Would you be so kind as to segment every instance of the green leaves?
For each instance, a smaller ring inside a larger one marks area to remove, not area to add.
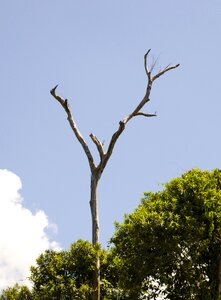
[[[33,294],[35,295],[35,299],[74,299],[78,300],[90,299],[93,287],[93,272],[96,266],[96,257],[99,253],[101,265],[101,291],[102,297],[106,297],[112,295],[115,287],[117,286],[118,277],[117,266],[117,261],[111,253],[101,249],[100,245],[93,245],[87,241],[79,240],[72,244],[69,251],[55,252],[57,251],[47,251],[37,259],[37,266],[31,268],[31,280],[33,283]],[[113,298],[105,298],[108,299],[115,299],[111,296]]]
[[[96,266],[96,256],[100,255],[101,271],[101,298],[107,300],[122,299],[154,299],[158,297],[174,300],[179,299],[195,299],[218,300],[220,296],[221,279],[219,277],[221,270],[221,171],[217,169],[211,172],[195,169],[188,172],[166,184],[164,190],[156,193],[145,193],[140,205],[130,215],[125,215],[123,223],[115,223],[116,231],[111,241],[113,245],[108,251],[101,249],[100,245],[93,245],[87,241],[80,240],[72,244],[70,250],[58,252],[49,250],[38,257],[36,266],[31,268],[31,279],[33,286],[31,291],[25,287],[16,286],[5,290],[0,297],[0,300],[49,300],[53,299],[64,300],[74,299],[78,300],[90,299],[93,287],[93,272]]]
[[[25,286],[20,286],[17,284],[15,284],[14,287],[12,287],[5,289],[2,293],[0,297],[0,300],[31,300],[33,299],[31,293],[31,291]]]
[[[95,249],[88,241],[79,240],[78,242],[72,244],[69,251],[56,252],[54,251],[47,251],[37,259],[37,266],[31,268],[31,279],[34,284],[33,289],[36,295],[40,295],[42,298],[46,293],[50,297],[57,297],[54,299],[73,299],[73,294],[76,299],[87,299],[87,298],[91,291],[92,283],[92,276],[94,268],[95,268],[96,254],[99,249]]]
[[[215,170],[211,172],[194,169],[184,174],[181,178],[177,178],[166,184],[164,190],[156,193],[145,193],[140,205],[132,214],[126,216],[123,224],[117,224],[115,235],[112,239],[114,246],[114,251],[121,261],[123,271],[120,276],[120,281],[123,287],[131,295],[149,294],[150,299],[156,296],[151,290],[151,284],[157,281],[159,285],[159,292],[165,285],[164,294],[167,299],[216,299],[215,296],[218,284],[217,270],[221,253],[221,192],[220,188],[221,176],[220,170]],[[144,291],[144,281],[146,289]]]

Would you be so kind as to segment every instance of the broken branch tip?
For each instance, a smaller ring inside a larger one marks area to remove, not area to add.
[[[53,88],[51,89],[50,93],[53,95],[55,92],[58,86],[58,84]]]

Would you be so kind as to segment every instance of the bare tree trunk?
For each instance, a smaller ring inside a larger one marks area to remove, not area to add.
[[[98,184],[99,180],[95,174],[92,174],[91,177],[91,191],[90,204],[92,220],[92,243],[95,244],[99,243],[99,221],[98,202]]]
[[[88,146],[77,127],[74,119],[71,112],[68,100],[61,97],[56,94],[57,85],[50,91],[51,95],[62,105],[67,114],[67,118],[72,129],[75,135],[82,147],[88,159],[89,164],[91,172],[91,193],[90,204],[92,220],[92,241],[93,245],[99,244],[99,225],[98,202],[98,184],[103,171],[108,161],[112,154],[115,145],[119,137],[124,130],[127,123],[133,118],[137,116],[152,117],[157,115],[155,114],[151,114],[141,111],[146,103],[150,101],[150,95],[153,82],[167,72],[176,68],[180,65],[179,64],[171,66],[169,65],[162,70],[157,73],[156,75],[152,76],[152,72],[154,68],[155,64],[149,69],[148,65],[147,60],[150,50],[144,55],[144,64],[145,70],[148,80],[146,92],[143,98],[132,112],[132,113],[127,116],[119,122],[119,126],[112,136],[110,141],[106,153],[104,149],[104,146],[95,135],[91,133],[90,137],[96,146],[100,157],[100,162],[96,166],[96,164]],[[100,300],[100,263],[99,250],[98,252],[96,262],[96,267],[94,273],[93,280],[93,284],[94,292],[92,296],[93,300]]]
[[[98,173],[97,175],[94,171],[91,175],[91,192],[90,205],[92,220],[92,241],[93,245],[99,244],[99,220],[98,199],[98,186],[99,180]],[[100,261],[99,250],[97,253],[95,270],[93,276],[93,290],[92,299],[95,300],[100,300]]]

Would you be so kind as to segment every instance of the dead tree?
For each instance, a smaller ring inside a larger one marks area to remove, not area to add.
[[[51,95],[59,102],[64,109],[67,115],[67,119],[76,137],[80,143],[87,157],[89,164],[91,173],[90,198],[90,205],[92,221],[92,244],[99,244],[99,224],[98,201],[98,184],[102,174],[111,156],[116,143],[118,139],[124,130],[128,122],[133,118],[138,116],[151,117],[156,116],[156,114],[150,114],[142,111],[143,107],[150,101],[150,95],[153,83],[156,80],[167,72],[176,68],[180,65],[169,65],[154,75],[152,75],[154,64],[150,69],[147,62],[150,49],[144,56],[144,66],[148,81],[145,95],[134,110],[127,116],[122,120],[119,123],[118,129],[114,133],[112,136],[106,151],[105,151],[103,143],[93,134],[91,132],[90,137],[96,146],[100,157],[100,161],[96,164],[96,163],[86,142],[79,130],[73,117],[68,100],[63,98],[56,94],[57,85],[50,91]],[[93,300],[100,300],[100,259],[98,254],[96,262],[96,269],[94,273],[93,284],[94,292],[92,296]]]

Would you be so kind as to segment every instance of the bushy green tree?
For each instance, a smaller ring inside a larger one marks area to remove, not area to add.
[[[221,291],[221,187],[221,171],[215,170],[211,172],[195,169],[186,173],[180,178],[175,179],[165,185],[165,190],[155,193],[146,193],[142,202],[132,214],[126,215],[123,224],[116,223],[117,230],[112,240],[115,256],[119,257],[121,265],[120,286],[129,293],[131,299],[137,299],[143,295],[144,299],[154,299],[160,292],[162,299],[192,299],[213,300],[220,299]]]
[[[101,296],[103,300],[113,299],[124,299],[121,291],[118,286],[119,263],[117,258],[113,256],[111,251],[103,250],[100,246],[94,245],[87,241],[79,240],[72,244],[70,250],[62,251],[57,251],[47,250],[36,259],[36,266],[31,266],[31,274],[30,279],[33,285],[31,290],[24,286],[20,286],[17,284],[4,290],[0,296],[0,300],[87,300],[91,300],[93,293],[93,272],[96,265],[96,257],[99,252],[101,263],[101,275],[102,279],[101,284]]]
[[[194,169],[168,183],[162,191],[155,193],[146,193],[137,209],[131,215],[126,215],[123,224],[117,223],[117,229],[112,240],[113,246],[109,251],[103,250],[98,245],[93,245],[89,242],[80,240],[72,244],[70,250],[57,252],[49,250],[39,256],[36,266],[31,268],[31,279],[33,286],[31,291],[26,287],[16,285],[3,291],[0,300],[48,300],[91,299],[93,292],[93,274],[96,267],[96,258],[99,254],[101,265],[101,300],[129,299],[133,300],[142,299],[155,299],[160,295],[162,299],[169,299],[173,300],[182,299],[219,300],[221,293],[221,170],[215,170],[211,172]]]
[[[114,295],[118,289],[114,288],[117,286],[118,278],[116,270],[117,266],[114,257],[109,254],[107,250],[103,250],[98,246],[93,245],[89,242],[80,240],[71,245],[71,249],[68,251],[60,251],[60,252],[48,250],[37,259],[37,266],[31,268],[31,276],[30,278],[33,283],[33,291],[34,299],[49,300],[54,299],[59,300],[66,299],[64,300],[74,299],[78,300],[91,299],[93,290],[93,272],[96,266],[96,256],[98,251],[101,261],[101,275],[102,279],[101,284],[101,291],[102,299],[115,299]]]
[[[17,284],[16,284],[12,287],[10,287],[4,290],[3,291],[0,297],[0,300],[33,300],[32,294],[28,287],[24,286],[21,286]]]

